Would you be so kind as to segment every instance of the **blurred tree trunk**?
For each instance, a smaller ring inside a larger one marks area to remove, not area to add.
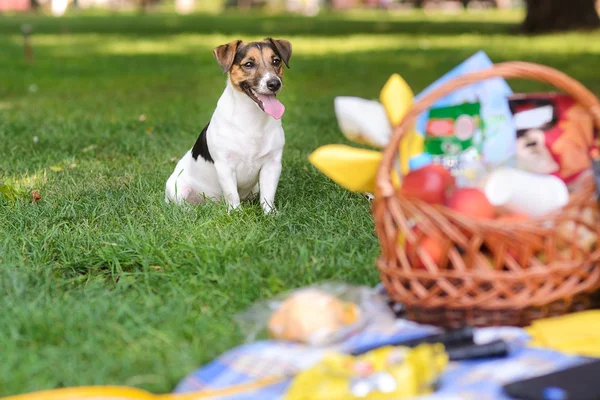
[[[148,8],[149,0],[139,0],[138,5],[138,11],[140,14],[144,14],[146,13]]]
[[[239,0],[237,1],[239,9],[247,10],[251,9],[252,1],[250,0]]]
[[[526,0],[527,6],[527,14],[522,26],[522,28],[525,32],[532,33],[592,28],[600,27],[600,18],[596,9],[596,0]]]

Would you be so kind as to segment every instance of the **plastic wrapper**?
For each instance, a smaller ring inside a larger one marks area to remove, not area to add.
[[[442,165],[452,173],[457,180],[458,187],[474,186],[485,170],[482,157],[484,137],[483,121],[480,114],[481,105],[477,103],[464,103],[459,105],[434,108],[430,109],[426,130],[425,149],[432,157],[432,161]]]
[[[257,302],[244,312],[236,316],[235,320],[245,336],[247,342],[265,339],[285,340],[315,346],[324,346],[336,344],[361,331],[374,319],[384,319],[388,322],[395,319],[384,298],[371,288],[336,282],[328,282],[283,293],[270,299]]]
[[[335,400],[368,399],[376,400],[409,398],[431,392],[435,383],[448,364],[448,357],[442,344],[423,344],[411,349],[404,347],[382,347],[358,357],[337,353],[330,354],[320,363],[298,375],[289,388],[283,400]]]

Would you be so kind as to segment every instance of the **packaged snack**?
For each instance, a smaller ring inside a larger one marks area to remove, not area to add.
[[[325,282],[317,285],[296,289],[256,303],[235,318],[248,342],[260,339],[271,339],[297,342],[312,346],[323,346],[334,345],[361,331],[368,323],[375,322],[382,324],[393,322],[394,316],[379,295],[371,288],[335,282]]]
[[[596,134],[592,116],[569,95],[552,93],[538,93],[534,94],[515,94],[509,98],[509,103],[517,131],[517,140],[516,161],[517,167],[531,172],[554,175],[560,178],[568,184],[572,183],[585,171],[589,169],[591,165],[589,153],[594,144]]]
[[[316,289],[307,289],[294,294],[284,301],[278,309],[269,317],[268,328],[270,336],[275,339],[301,342],[306,343],[318,343],[326,341],[330,337],[345,328],[356,324],[362,315],[358,306],[352,302],[345,302],[323,291]]]
[[[464,103],[459,105],[432,108],[429,113],[429,118],[426,126],[425,151],[432,156],[433,163],[441,164],[453,174],[457,180],[457,186],[461,187],[466,186],[477,180],[483,168],[482,159],[482,152],[484,139],[483,124],[480,114],[481,103]]]
[[[431,392],[433,386],[448,364],[448,357],[443,345],[439,344],[422,344],[414,348],[388,346],[377,349],[357,357],[338,353],[331,353],[321,362],[298,375],[292,383],[285,396],[284,400],[310,400],[393,399],[409,398]]]
[[[481,150],[482,159],[484,164],[490,167],[501,165],[512,166],[515,152],[515,130],[507,99],[513,92],[505,80],[499,77],[484,80],[456,89],[444,97],[439,99],[434,103],[433,107],[453,106],[465,103],[479,103],[481,107],[479,113],[483,122],[482,127],[484,134],[484,138]],[[452,79],[477,71],[483,70],[492,67],[493,63],[484,51],[479,51],[449,71],[416,96],[415,101],[419,100],[436,88]],[[426,110],[416,119],[416,131],[425,132],[430,112]]]

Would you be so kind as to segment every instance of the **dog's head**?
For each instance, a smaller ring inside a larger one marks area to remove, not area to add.
[[[259,108],[276,119],[280,119],[285,109],[276,97],[283,85],[284,64],[289,68],[289,62],[292,52],[292,47],[290,41],[266,38],[262,41],[247,43],[237,40],[220,46],[214,49],[213,53],[224,73],[228,73],[231,82],[234,88],[244,93],[256,103]]]

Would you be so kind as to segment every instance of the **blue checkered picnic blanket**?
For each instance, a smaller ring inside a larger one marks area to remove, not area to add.
[[[325,348],[315,348],[293,343],[270,341],[261,341],[241,346],[231,350],[183,379],[175,389],[175,393],[187,393],[224,388],[288,374],[291,376],[272,385],[241,393],[213,398],[217,400],[247,400],[251,399],[270,400],[281,400],[293,379],[293,374],[311,366],[320,360],[327,351],[334,350],[351,351],[360,347],[393,339],[407,340],[438,332],[437,328],[400,319],[388,324],[373,324],[340,344]],[[421,400],[446,400],[450,399],[475,400],[510,400],[502,391],[502,385],[509,382],[562,369],[585,361],[584,358],[567,355],[548,350],[526,347],[528,336],[525,330],[517,328],[483,328],[475,330],[475,341],[480,343],[500,338],[509,342],[512,347],[511,355],[506,358],[451,363],[441,378],[439,387],[434,394],[420,397]]]

